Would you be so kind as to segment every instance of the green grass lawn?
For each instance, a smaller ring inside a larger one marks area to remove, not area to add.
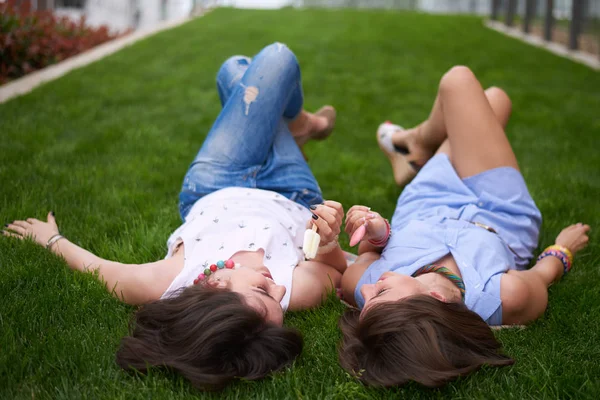
[[[307,145],[309,160],[326,198],[340,200],[347,209],[354,204],[367,204],[390,217],[400,191],[394,184],[388,162],[378,149],[375,138],[376,125],[387,118],[409,127],[427,117],[441,74],[454,64],[469,64],[485,86],[500,85],[511,95],[515,112],[507,130],[531,192],[544,216],[540,247],[549,245],[564,225],[583,220],[597,230],[600,219],[600,73],[484,29],[479,18],[393,12],[304,10],[248,11],[221,9],[176,29],[158,35],[0,106],[0,221],[44,216],[54,209],[62,234],[101,256],[125,262],[149,262],[164,257],[166,237],[180,224],[176,198],[185,172],[220,109],[214,78],[222,61],[234,54],[252,55],[274,40],[287,43],[301,61],[308,110],[329,102],[339,110],[337,129],[329,141]],[[113,299],[92,276],[71,272],[64,262],[31,243],[0,238],[0,399],[77,398],[168,399],[197,397],[199,393],[178,376],[158,371],[137,378],[118,369],[113,357],[134,309]],[[220,393],[199,396],[218,398],[305,399],[438,398],[596,398],[600,388],[600,248],[593,230],[589,247],[578,255],[574,270],[563,282],[550,288],[551,301],[544,317],[526,329],[497,333],[516,365],[501,369],[487,368],[436,391],[411,385],[402,389],[367,389],[346,375],[337,363],[338,319],[345,308],[333,298],[319,310],[288,315],[286,322],[304,332],[305,351],[290,369],[259,382],[238,382]]]

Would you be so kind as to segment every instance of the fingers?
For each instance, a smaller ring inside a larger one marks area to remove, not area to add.
[[[358,212],[368,212],[372,209],[369,207],[359,205],[355,205],[351,207],[346,214],[346,224],[351,216],[352,215]]]
[[[367,211],[365,212],[356,212],[349,216],[346,221],[346,225],[353,225],[357,223],[363,224],[366,220],[374,219],[380,215],[371,211]]]
[[[343,207],[341,203],[335,201],[329,200],[327,200],[321,205],[325,205],[326,206],[334,209],[342,215],[343,215]]]
[[[14,221],[11,223],[22,228],[26,229],[30,228],[31,224],[29,221],[22,221],[16,220],[18,221]]]
[[[26,234],[26,229],[21,226],[11,223],[12,224],[7,224],[6,227],[7,229],[16,233],[22,236],[25,236]],[[24,222],[22,221],[17,221],[20,222]]]
[[[3,229],[2,234],[7,237],[11,237],[23,240],[24,238],[23,236],[4,230]]]
[[[579,223],[568,226],[565,230],[571,230],[580,229],[584,231],[584,232],[588,232],[591,228],[588,224],[584,224],[580,222]]]
[[[56,227],[56,224],[55,215],[53,211],[50,211],[47,216],[47,219],[48,223],[51,223],[55,225]]]
[[[341,225],[342,220],[343,216],[343,212],[341,213],[337,210],[333,208],[323,205],[320,205],[316,206],[312,206],[311,209],[313,213],[323,217],[327,216],[334,221],[340,224]]]
[[[580,245],[578,250],[580,250],[584,248],[588,245],[589,241],[589,237],[587,234],[591,229],[590,225],[580,223],[578,224],[577,224],[580,230],[581,237],[580,238]]]
[[[327,200],[323,204],[311,207],[311,209],[325,212],[335,217],[336,220],[339,224],[341,226],[344,215],[343,207],[341,203],[335,201]]]
[[[313,209],[313,214],[315,214],[325,221],[332,227],[336,225],[341,225],[341,221],[337,218],[335,214],[328,210],[324,207],[319,207],[314,210]]]
[[[339,235],[342,223],[343,215],[343,208],[340,203],[333,201],[325,201],[323,204],[310,207],[313,213],[312,223],[317,226],[319,235],[321,236],[321,243],[324,244],[336,239],[336,236]]]
[[[587,235],[587,233],[592,229],[589,225],[581,223],[577,223],[566,228],[565,231],[569,231],[576,235],[581,235],[584,240],[585,238],[586,244],[589,239]]]
[[[366,223],[367,218],[367,213],[363,212],[359,212],[361,213],[354,213],[350,217],[350,218],[346,220],[345,231],[347,234],[352,235],[353,232],[361,225],[365,223]]]
[[[335,238],[336,234],[334,234],[332,229],[325,219],[317,217],[317,219],[313,218],[312,223],[318,227],[317,232],[321,238],[321,243],[324,244],[329,242]]]
[[[27,221],[30,224],[32,224],[41,222],[43,222],[35,218],[28,218]]]
[[[579,251],[586,247],[589,241],[588,232],[592,229],[589,225],[579,222],[579,223],[568,226],[563,229],[558,236],[555,243],[566,247],[574,254]]]
[[[348,213],[347,217],[346,222],[345,232],[351,236],[358,227],[366,223],[370,220],[378,217],[380,215],[374,212],[372,212],[367,208],[363,211],[355,211],[351,213]]]
[[[370,207],[361,205],[353,205],[348,211],[348,212],[355,211],[370,211],[371,209]]]

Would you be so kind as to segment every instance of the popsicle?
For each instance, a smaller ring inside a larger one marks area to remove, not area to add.
[[[306,259],[311,259],[315,258],[316,254],[317,254],[320,242],[320,236],[317,232],[317,226],[313,223],[312,229],[308,229],[305,231],[303,245],[303,251],[305,255]]]
[[[366,233],[366,222],[365,222],[355,231],[350,240],[350,241],[349,245],[352,247],[359,243],[365,235]]]

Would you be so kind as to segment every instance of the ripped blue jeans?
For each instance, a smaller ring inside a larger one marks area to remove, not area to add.
[[[186,174],[179,197],[179,213],[183,220],[196,201],[207,194],[228,187],[256,188],[274,191],[306,207],[323,202],[321,191],[317,182],[288,128],[288,122],[297,116],[303,108],[303,97],[299,64],[295,56],[288,47],[280,43],[275,43],[266,47],[252,59],[244,56],[234,56],[225,61],[217,74],[217,87],[223,108]]]

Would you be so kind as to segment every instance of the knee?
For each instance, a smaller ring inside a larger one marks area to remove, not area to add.
[[[263,52],[267,55],[284,58],[291,58],[295,59],[296,58],[293,52],[284,44],[279,42],[275,42],[263,48]]]
[[[234,76],[240,71],[243,70],[249,66],[252,60],[248,57],[240,55],[236,55],[229,58],[222,64],[218,72],[217,77],[217,82],[221,82],[226,83]]]
[[[263,56],[273,60],[273,64],[280,65],[285,68],[298,68],[299,63],[294,53],[284,44],[279,42],[278,42],[276,42],[265,47],[261,52]]]
[[[473,72],[469,68],[465,66],[455,66],[448,70],[441,79],[440,84],[440,90],[441,92],[463,88],[474,83],[478,83],[477,79]]]
[[[496,86],[492,86],[486,90],[486,94],[489,98],[493,98],[497,102],[501,104],[508,111],[509,115],[512,110],[512,102],[510,98],[506,92],[502,89]]]

